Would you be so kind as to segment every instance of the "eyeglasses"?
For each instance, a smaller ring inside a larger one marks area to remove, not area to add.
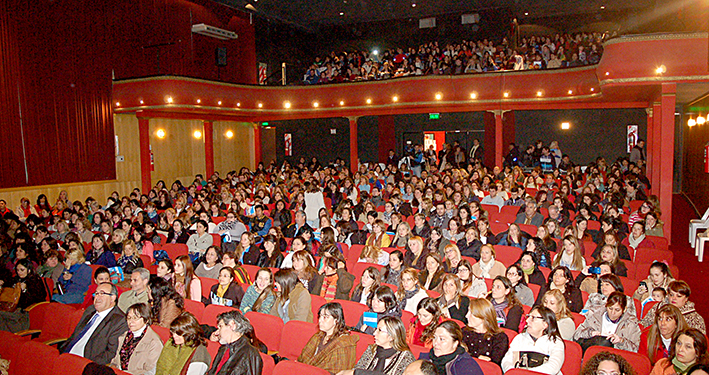
[[[142,317],[138,316],[132,316],[128,315],[130,316],[126,316],[126,320],[131,321],[136,321],[142,319]]]
[[[112,293],[100,292],[95,292],[93,295],[93,297],[102,296],[108,296],[113,295]]]
[[[543,317],[539,316],[528,315],[528,317],[527,318],[532,320],[537,319],[543,320]]]

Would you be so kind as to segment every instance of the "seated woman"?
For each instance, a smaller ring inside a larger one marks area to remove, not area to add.
[[[312,262],[313,260],[311,255],[306,250],[299,250],[294,252],[292,258],[292,269],[295,271],[298,278],[305,288],[312,292],[314,287],[316,278],[318,277],[318,273]]]
[[[552,263],[552,267],[563,266],[575,271],[581,271],[585,269],[586,263],[582,254],[582,250],[576,238],[571,235],[564,236],[562,250],[555,256]]]
[[[191,257],[195,258],[196,257],[198,258],[203,256],[208,248],[213,245],[214,239],[208,231],[208,223],[203,220],[199,220],[196,224],[196,232],[189,237],[186,243],[189,252]],[[246,264],[254,264],[252,263],[243,263]]]
[[[177,257],[174,264],[175,274],[175,281],[174,285],[175,289],[183,298],[195,301],[201,301],[202,299],[201,292],[202,294],[201,282],[199,278],[194,274],[193,267],[190,257],[186,255],[182,255]]]
[[[445,317],[451,319],[455,319],[467,324],[467,315],[469,308],[470,299],[465,295],[462,294],[462,284],[458,276],[451,274],[445,274],[442,280],[440,289],[442,293],[441,294],[437,301],[441,307],[442,312]]]
[[[647,279],[640,282],[638,289],[633,293],[633,298],[643,302],[650,298],[652,290],[657,287],[661,287],[667,291],[669,285],[674,279],[667,264],[657,261],[652,263],[649,271],[649,275]]]
[[[479,241],[483,244],[495,244],[496,239],[496,235],[491,231],[490,225],[488,219],[484,218],[477,219],[477,228],[479,236]],[[467,229],[465,233],[467,234]]]
[[[128,275],[132,274],[134,269],[144,267],[143,262],[137,249],[135,242],[131,240],[126,240],[123,242],[122,249],[123,253],[117,261],[117,265],[122,268],[125,279],[129,277]]]
[[[58,302],[68,304],[81,304],[84,300],[84,296],[88,289],[91,282],[92,268],[85,263],[84,253],[80,250],[69,250],[66,255],[65,264],[65,270],[62,277],[59,278],[58,285],[63,289],[63,294],[54,294],[52,300]]]
[[[507,268],[506,275],[512,285],[514,289],[515,295],[522,305],[530,306],[531,307],[534,303],[534,296],[532,291],[527,285],[525,280],[523,276],[525,275],[522,269],[514,264]]]
[[[688,328],[687,324],[679,309],[675,306],[670,304],[666,304],[659,309],[655,316],[654,322],[650,329],[641,333],[640,344],[638,352],[643,355],[647,355],[653,365],[662,358],[668,358],[670,353],[672,340],[678,332],[682,331]]]
[[[400,276],[401,278],[401,273],[404,268],[404,256],[401,250],[397,250],[392,251],[389,255],[389,262],[387,266],[382,270],[382,282],[385,283],[394,285],[399,287]]]
[[[508,233],[503,233],[500,239],[497,243],[497,245],[505,246],[509,246],[516,247],[520,249],[525,250],[527,246],[527,238],[521,234],[522,232],[519,227],[516,223],[511,223],[507,232]]]
[[[353,290],[350,300],[366,305],[369,298],[373,291],[377,289],[381,283],[381,278],[379,270],[375,267],[371,266],[364,270],[359,283]]]
[[[420,358],[430,359],[436,369],[438,375],[455,375],[459,374],[476,375],[483,375],[483,371],[474,359],[467,352],[463,343],[463,334],[458,324],[452,321],[444,321],[437,326],[434,333],[433,346],[429,353],[422,353]]]
[[[219,247],[215,246],[210,246],[205,252],[203,260],[195,270],[194,272],[198,277],[203,278],[218,279],[220,275],[221,270],[224,266],[219,262],[222,256]]]
[[[391,237],[386,233],[387,225],[385,222],[377,218],[372,226],[372,233],[368,237],[366,241],[365,245],[381,248],[389,247],[391,243]]]
[[[275,302],[275,295],[273,291],[274,287],[274,277],[272,271],[268,268],[261,268],[256,275],[255,282],[247,288],[247,290],[242,299],[239,309],[244,313],[251,311],[254,311],[268,314]]]
[[[401,274],[399,285],[396,294],[401,309],[416,314],[418,305],[421,300],[428,297],[428,295],[424,289],[419,286],[419,275],[417,270],[412,268],[406,268]]]
[[[522,271],[524,280],[527,285],[532,284],[538,285],[542,288],[546,283],[546,279],[539,268],[538,254],[531,251],[524,251],[516,263]],[[531,240],[527,243],[532,243],[535,241]]]
[[[335,299],[347,300],[353,287],[355,276],[346,271],[344,268],[338,268],[338,262],[335,258],[328,257],[324,258],[324,266],[322,274],[317,274],[310,289],[310,294],[318,295],[324,298],[328,301]]]
[[[599,255],[590,267],[597,267],[603,262],[607,262],[613,267],[614,271],[613,273],[618,276],[627,277],[628,273],[627,267],[625,266],[624,262],[619,259],[617,247],[610,245],[604,245],[601,249]]]
[[[168,258],[161,260],[158,263],[156,274],[158,277],[162,278],[167,281],[170,285],[174,285],[174,266],[172,261]]]
[[[655,211],[651,211],[646,215],[645,220],[645,232],[646,236],[651,236],[664,237],[664,233],[663,228],[664,224],[662,220],[660,220],[659,214]]]
[[[493,245],[487,244],[481,247],[480,256],[479,261],[472,266],[472,271],[475,276],[479,278],[484,278],[493,279],[498,276],[504,276],[506,272],[505,266],[500,262],[495,259],[496,253]]]
[[[634,314],[624,314],[628,301],[626,296],[621,292],[613,292],[606,300],[605,310],[597,310],[587,316],[585,321],[577,328],[574,336],[574,340],[579,343],[584,351],[592,345],[612,347],[622,350],[637,352],[639,347],[641,333],[637,318]]]
[[[560,290],[566,300],[567,305],[571,311],[577,313],[581,311],[583,307],[583,302],[580,290],[576,287],[570,270],[563,266],[558,266],[551,271],[547,285],[541,288],[541,289],[535,304],[539,306],[542,302],[543,295],[549,290],[556,289]]]
[[[51,278],[55,285],[58,281],[58,279],[62,276],[64,269],[64,265],[60,261],[60,255],[58,251],[53,249],[48,251],[44,255],[44,260],[42,265],[37,268],[37,273],[39,277]]]
[[[461,261],[463,260],[459,249],[454,243],[447,245],[444,249],[445,258],[444,261],[444,268],[447,273],[455,274]]]
[[[336,375],[403,375],[404,371],[408,365],[416,360],[410,350],[406,340],[406,332],[401,320],[394,317],[382,317],[377,324],[377,328],[374,334],[375,343],[370,345],[361,356],[353,370],[345,370],[341,371]]]
[[[593,258],[598,259],[604,246],[607,245],[613,246],[616,248],[617,258],[618,258],[630,261],[631,257],[626,246],[622,244],[614,230],[609,230],[603,234],[601,243],[599,244],[591,255]]]
[[[267,267],[280,268],[281,265],[284,259],[284,257],[278,246],[277,239],[275,236],[269,234],[265,237],[264,237],[262,245],[264,249],[259,255],[256,265],[260,267]]]
[[[442,234],[444,238],[448,240],[454,244],[463,238],[465,234],[461,229],[463,229],[459,224],[459,217],[452,217],[448,223],[448,228],[443,230]]]
[[[442,278],[445,273],[443,265],[441,260],[438,254],[433,253],[429,253],[426,257],[426,268],[419,273],[419,283],[424,289],[429,290],[434,290],[440,283]]]
[[[631,231],[626,238],[622,240],[621,244],[633,249],[635,251],[640,248],[655,248],[654,243],[650,240],[646,238],[645,229],[645,220],[641,220],[636,222],[632,226]]]
[[[518,332],[520,328],[520,324],[523,313],[522,305],[516,297],[512,284],[505,276],[497,276],[493,281],[492,289],[487,298],[493,305],[496,312],[498,324],[502,327]]]
[[[426,259],[428,252],[424,246],[424,242],[422,238],[418,236],[414,236],[409,239],[408,244],[408,250],[405,254],[404,259],[404,263],[407,267],[411,267],[416,269],[421,270],[425,269],[426,265]]]
[[[129,307],[126,312],[126,318],[129,331],[121,335],[118,339],[118,345],[115,357],[110,361],[110,366],[122,370],[131,374],[149,374],[155,371],[158,359],[163,348],[163,344],[161,338],[153,330],[150,326],[151,320],[150,307],[144,303],[138,303]]]
[[[462,285],[461,293],[471,298],[484,298],[487,294],[487,286],[483,278],[476,277],[472,271],[473,266],[471,265],[469,261],[464,259],[459,265],[456,275],[460,278]]]
[[[707,338],[702,332],[696,329],[691,328],[678,332],[672,342],[672,346],[669,357],[660,359],[655,365],[650,375],[654,375],[687,374],[690,367],[695,364],[706,364],[709,360],[709,354],[707,354]]]
[[[248,273],[243,266],[243,265],[238,262],[238,257],[236,253],[232,251],[226,251],[222,256],[221,262],[223,266],[227,266],[232,268],[235,272],[236,276],[236,280],[241,284],[251,284],[252,282],[250,277]]]
[[[183,222],[179,219],[175,219],[171,227],[166,239],[166,243],[175,244],[179,243],[180,244],[186,244],[190,236],[188,232],[184,228]]]
[[[517,335],[512,341],[508,350],[501,363],[502,371],[506,372],[514,368],[520,368],[551,375],[561,374],[561,369],[565,359],[565,346],[563,340],[559,334],[554,312],[544,306],[535,306],[527,316],[527,323],[525,331]]]
[[[212,304],[223,306],[235,307],[240,305],[244,295],[244,292],[242,288],[235,280],[235,275],[234,270],[230,267],[222,267],[219,273],[218,279],[218,283],[211,287],[209,298],[203,298],[203,302],[205,305]]]
[[[190,312],[182,312],[170,325],[171,338],[165,344],[157,361],[156,370],[155,375],[181,374],[200,375],[206,374],[211,363],[211,358],[206,347],[206,341],[203,337],[202,330],[198,321]]]
[[[20,259],[15,266],[15,278],[4,288],[10,288],[19,289],[20,295],[15,311],[0,311],[0,331],[18,332],[29,329],[29,313],[24,310],[36,303],[46,301],[47,297],[47,292],[43,282],[40,277],[36,274],[29,259]]]
[[[480,251],[483,244],[478,237],[478,230],[474,227],[470,227],[465,230],[464,237],[456,242],[462,256],[471,257],[478,261],[479,261],[480,257]],[[491,243],[488,240],[487,243]]]
[[[496,312],[491,302],[483,298],[471,299],[468,313],[467,314],[467,326],[462,330],[463,334],[463,343],[466,345],[471,356],[483,360],[492,362],[500,365],[503,358],[508,349],[509,343],[508,337],[499,326],[497,319]]]
[[[565,298],[557,288],[546,292],[543,298],[543,305],[553,311],[555,314],[560,335],[565,340],[572,340],[576,329],[571,312],[567,307]]]
[[[377,264],[385,266],[389,263],[389,254],[381,248],[371,245],[365,245],[362,249],[361,253],[359,256],[358,262],[363,262]]]
[[[412,236],[411,229],[410,225],[406,222],[401,222],[396,228],[396,234],[391,242],[390,246],[398,248],[406,248],[408,245],[408,241]]]
[[[537,237],[532,237],[534,238],[529,239],[525,251],[533,253],[538,261],[537,262],[538,266],[549,267],[551,261],[551,257],[547,245],[543,241],[543,240]],[[556,246],[556,243],[550,239],[551,242]],[[547,229],[542,229],[541,231],[545,232]],[[544,226],[540,226],[539,228],[545,228]],[[538,233],[540,231],[538,228]]]
[[[172,321],[180,315],[184,310],[184,300],[182,296],[177,293],[172,285],[167,281],[160,277],[151,276],[149,283],[150,292],[149,297],[151,305],[151,311],[152,323],[168,329]]]
[[[585,362],[581,371],[580,375],[614,374],[632,375],[636,375],[636,372],[628,361],[619,354],[608,352],[599,352]]]
[[[409,345],[416,345],[431,348],[435,329],[439,323],[443,320],[443,315],[440,306],[434,298],[427,297],[421,300],[418,304],[416,313],[407,330],[406,340]]]
[[[123,242],[127,239],[129,239],[127,234],[125,230],[119,228],[114,230],[111,236],[110,240],[107,244],[111,252],[115,255],[120,256],[123,251]]]
[[[623,285],[618,276],[608,273],[599,277],[596,292],[590,294],[586,303],[581,313],[585,315],[595,311],[604,309],[607,297],[612,293],[617,291],[623,293],[625,293]],[[634,302],[631,297],[626,296],[628,300],[627,305],[627,314],[636,315],[636,308]]]
[[[141,227],[134,229],[132,236],[136,248],[136,252],[140,255],[147,255],[152,263],[154,260],[153,256],[154,248],[154,244],[151,240],[147,239]]]
[[[274,285],[276,292],[276,299],[269,313],[273,315],[281,317],[285,323],[291,320],[296,320],[310,322],[314,321],[311,306],[312,302],[310,294],[299,280],[296,271],[292,269],[281,269],[274,274]]]
[[[344,370],[352,369],[356,363],[356,345],[358,337],[349,333],[345,325],[344,317],[344,313],[340,304],[335,302],[330,302],[321,306],[318,312],[318,325],[319,331],[311,337],[304,347],[297,361],[312,366],[318,367],[331,373],[337,373]],[[276,273],[277,285],[280,272],[285,271],[282,270]]]
[[[599,277],[610,274],[614,274],[615,269],[607,262],[601,262],[593,269],[587,266],[588,275],[583,272],[579,274],[575,281],[575,284],[578,285],[580,290],[590,294],[593,293],[597,293],[599,285]]]
[[[110,268],[116,266],[116,261],[114,253],[109,249],[102,235],[98,234],[93,236],[91,248],[86,255],[86,261],[94,265],[101,265]]]
[[[362,315],[355,327],[355,329],[368,334],[373,335],[376,329],[375,326],[380,319],[386,316],[390,316],[400,318],[402,313],[398,305],[393,291],[387,286],[379,286],[372,294],[366,303],[370,310]],[[376,313],[376,321],[374,321],[374,317],[372,313]]]
[[[430,238],[426,241],[425,246],[428,252],[437,254],[441,257],[445,256],[444,255],[444,250],[446,246],[450,244],[450,241],[444,238],[442,232],[441,228],[435,227],[431,229]]]
[[[692,291],[686,282],[679,280],[680,281],[675,280],[670,283],[668,287],[667,302],[662,302],[657,304],[651,308],[641,322],[644,328],[651,325],[658,309],[667,303],[671,304],[679,308],[689,327],[699,329],[702,333],[706,333],[705,321],[701,315],[697,313],[694,302],[688,300]]]

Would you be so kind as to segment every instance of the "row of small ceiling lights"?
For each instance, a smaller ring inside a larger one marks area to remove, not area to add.
[[[167,133],[165,129],[159,128],[155,133],[155,134],[159,139],[163,139],[166,137]],[[203,135],[202,131],[198,130],[195,130],[192,134],[192,136],[196,139],[201,139]],[[232,130],[228,130],[224,133],[224,137],[228,139],[232,139],[234,137],[234,133]]]

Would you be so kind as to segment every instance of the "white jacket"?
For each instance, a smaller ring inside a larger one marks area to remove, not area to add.
[[[306,220],[312,221],[318,219],[318,213],[320,209],[325,207],[324,197],[322,192],[311,193],[309,192],[305,192],[304,195],[305,206]],[[319,221],[318,226],[319,228]]]
[[[555,375],[562,375],[561,369],[565,359],[565,346],[563,340],[559,339],[552,341],[547,334],[534,341],[528,333],[524,332],[516,336],[512,341],[509,349],[502,360],[501,366],[504,373],[515,367],[514,352],[520,352],[531,351],[549,355],[549,360],[542,365],[534,368],[530,368],[530,370],[546,374]]]

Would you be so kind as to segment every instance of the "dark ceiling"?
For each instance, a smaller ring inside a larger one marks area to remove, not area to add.
[[[525,18],[535,19],[549,17],[599,13],[629,14],[655,4],[655,0],[478,0],[459,1],[449,0],[213,0],[219,3],[238,9],[249,11],[266,18],[276,20],[311,30],[322,26],[356,24],[374,21],[414,18],[423,18],[436,15],[473,13],[492,9],[505,10],[517,17],[523,22]]]

